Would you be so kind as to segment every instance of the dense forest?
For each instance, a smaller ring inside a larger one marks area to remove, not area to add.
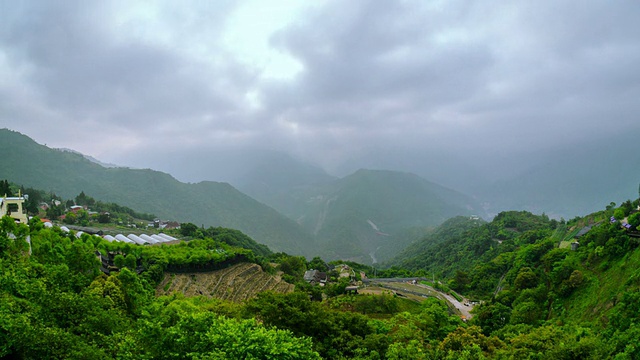
[[[36,216],[27,224],[17,224],[5,216],[0,223],[0,358],[39,358],[223,359],[238,358],[273,359],[601,359],[606,358],[631,359],[640,357],[638,320],[640,292],[640,243],[638,201],[628,201],[618,206],[612,203],[600,212],[566,221],[520,211],[502,212],[490,222],[468,217],[453,218],[424,236],[382,269],[347,262],[356,272],[355,278],[342,278],[319,257],[312,259],[273,252],[239,231],[220,227],[205,229],[186,222],[180,230],[187,240],[171,245],[142,246],[107,241],[87,234],[64,233],[59,227],[45,228]],[[247,300],[234,302],[203,295],[188,297],[181,293],[157,296],[156,289],[167,274],[206,273],[241,263],[255,263],[263,270],[296,285],[294,293],[263,292]],[[434,279],[440,289],[453,290],[480,303],[473,310],[473,317],[465,321],[444,301],[430,297],[417,302],[390,292],[377,295],[345,293],[346,286],[360,279],[360,271],[381,276],[421,276]],[[307,269],[327,270],[330,280],[324,287],[302,280]],[[106,275],[99,259],[101,254],[110,254],[115,262]]]

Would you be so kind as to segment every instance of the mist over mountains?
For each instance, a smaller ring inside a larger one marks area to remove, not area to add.
[[[543,150],[526,148],[525,143],[519,150],[469,151],[463,156],[452,150],[440,149],[418,152],[400,148],[394,151],[380,150],[342,161],[340,166],[326,168],[286,153],[256,149],[205,151],[200,155],[188,158],[164,156],[162,162],[157,163],[159,170],[169,172],[182,181],[195,182],[205,180],[226,181],[254,198],[286,214],[290,211],[282,198],[291,197],[301,189],[348,176],[361,169],[387,170],[411,173],[433,182],[468,195],[481,204],[489,218],[503,210],[527,210],[536,213],[545,213],[551,217],[568,219],[595,211],[612,201],[619,203],[637,195],[640,181],[640,155],[638,151],[638,134],[621,128],[618,134],[587,140],[569,133],[564,145],[551,145]]]
[[[409,228],[434,226],[451,216],[478,212],[479,207],[471,198],[408,173],[363,170],[342,179],[334,178],[315,168],[302,164],[297,167],[287,166],[269,166],[257,167],[245,176],[244,189],[262,202],[242,193],[228,183],[208,181],[193,183],[182,183],[166,173],[148,169],[106,168],[75,152],[52,149],[38,144],[25,135],[5,129],[0,131],[0,150],[5,156],[0,158],[1,177],[22,185],[50,191],[66,198],[72,198],[82,191],[99,200],[112,201],[169,219],[205,226],[221,226],[239,229],[274,250],[297,254],[376,261],[375,251],[382,246],[380,238],[385,238],[386,256],[391,256],[401,250],[406,243],[401,234]]]
[[[402,171],[410,162],[396,164],[394,170],[359,169],[345,176],[333,176],[320,167],[278,152],[245,150],[221,154],[202,153],[204,158],[178,164],[193,171],[176,176],[208,179],[194,183],[181,182],[169,174],[157,171],[105,166],[76,152],[55,150],[36,143],[28,137],[9,130],[2,130],[0,147],[5,155],[0,162],[2,177],[21,184],[52,191],[71,199],[82,190],[98,199],[121,203],[134,209],[181,221],[206,226],[223,226],[237,228],[277,251],[369,262],[384,261],[399,252],[420,234],[454,216],[477,216],[488,219],[503,210],[527,210],[557,218],[570,218],[601,208],[613,199],[621,201],[636,196],[640,177],[640,155],[632,149],[635,143],[633,136],[620,136],[617,142],[604,145],[596,141],[584,147],[553,150],[511,171],[514,175],[491,181],[492,170],[470,167],[467,173],[455,167],[464,168],[460,163],[441,168],[421,168],[413,173]],[[455,178],[454,185],[432,182],[419,174],[437,174],[439,179]],[[179,159],[167,158],[165,164],[170,165]]]

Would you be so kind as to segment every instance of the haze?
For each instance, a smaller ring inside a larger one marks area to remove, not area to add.
[[[71,148],[109,163],[167,171],[182,181],[227,180],[257,153],[276,152],[316,165],[337,176],[363,167],[410,171],[459,190],[472,189],[470,182],[498,180],[519,175],[532,167],[559,157],[563,152],[583,148],[604,150],[600,145],[615,143],[621,134],[635,140],[640,134],[640,41],[640,3],[633,1],[551,1],[533,2],[445,1],[412,2],[402,1],[257,1],[175,2],[87,1],[8,1],[0,3],[0,125],[21,132],[50,147]]]

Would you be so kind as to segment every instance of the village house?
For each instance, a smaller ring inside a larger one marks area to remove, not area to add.
[[[0,198],[0,217],[7,215],[14,219],[16,222],[26,224],[28,223],[28,219],[24,205],[25,197],[21,196],[15,197],[5,197]]]
[[[309,283],[313,284],[317,284],[324,285],[327,281],[327,275],[325,272],[321,272],[317,270],[312,269],[307,271],[306,271],[303,277],[304,280]]]

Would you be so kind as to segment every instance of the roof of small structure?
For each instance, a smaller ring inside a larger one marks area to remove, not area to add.
[[[315,277],[318,271],[313,269],[311,270],[307,270],[304,275],[303,277],[305,281],[310,281],[314,280]]]

